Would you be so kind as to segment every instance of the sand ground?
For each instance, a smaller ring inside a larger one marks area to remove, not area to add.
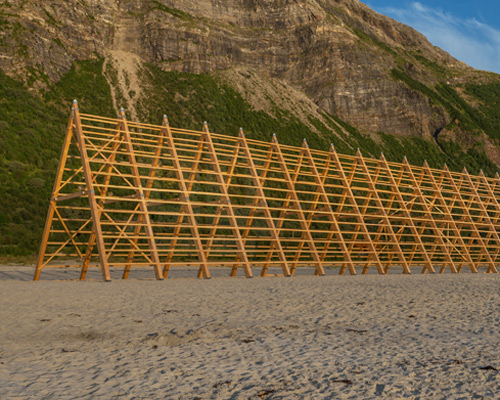
[[[500,399],[500,275],[473,274],[360,276],[300,276],[292,278],[219,278],[208,280],[179,278],[162,281],[137,279],[105,283],[95,280],[85,282],[48,280],[31,283],[32,268],[0,266],[0,399],[91,399],[95,398],[178,399]]]

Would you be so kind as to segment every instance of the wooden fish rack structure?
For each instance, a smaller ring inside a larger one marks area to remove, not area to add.
[[[205,122],[202,132],[171,128],[165,116],[160,126],[127,121],[123,109],[117,119],[81,114],[75,101],[73,105],[47,217],[34,278],[38,280],[44,267],[66,267],[70,261],[81,269],[80,278],[85,280],[89,267],[100,267],[104,281],[111,280],[110,270],[119,268],[125,279],[134,268],[152,268],[156,279],[165,279],[172,268],[195,266],[199,277],[210,278],[213,267],[226,267],[232,277],[242,270],[246,277],[269,275],[269,267],[279,267],[280,275],[293,276],[298,268],[308,268],[319,277],[329,270],[341,274],[367,273],[371,269],[385,275],[392,268],[407,274],[417,271],[424,273],[469,271],[496,273],[500,254],[500,177],[488,178],[481,172],[478,176],[442,169],[410,165],[405,157],[402,163],[388,162],[383,155],[378,159],[363,157],[359,150],[355,156],[338,154],[332,146],[328,152],[310,149],[305,139],[301,147],[283,146],[274,135],[270,143],[248,139],[241,129],[237,137],[211,133]]]

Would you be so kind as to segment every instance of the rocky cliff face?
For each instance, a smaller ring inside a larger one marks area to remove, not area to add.
[[[113,86],[118,85],[120,94],[114,89],[114,99],[121,97],[134,111],[141,95],[140,66],[142,62],[154,63],[163,69],[195,73],[218,73],[240,89],[245,87],[245,74],[233,73],[242,68],[265,79],[290,87],[291,92],[307,97],[306,106],[316,117],[323,111],[336,116],[367,133],[384,132],[397,135],[415,135],[430,139],[453,121],[448,110],[408,84],[391,76],[391,71],[398,69],[411,78],[432,86],[442,79],[453,85],[461,83],[475,73],[471,69],[432,45],[421,35],[412,29],[376,13],[357,0],[137,0],[86,0],[35,2],[9,0],[1,9],[1,32],[0,68],[8,74],[30,83],[35,91],[50,82],[56,81],[69,70],[74,61],[98,56],[106,58],[105,66],[114,69],[117,80],[108,79]],[[241,91],[248,98],[259,98],[258,94]],[[262,105],[255,101],[254,106],[258,109]],[[104,72],[110,79],[110,70]],[[253,91],[260,90],[254,84]]]

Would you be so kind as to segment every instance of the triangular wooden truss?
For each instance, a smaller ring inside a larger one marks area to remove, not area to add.
[[[112,269],[120,269],[124,279],[137,267],[152,267],[156,279],[165,279],[172,267],[197,266],[199,277],[210,278],[213,267],[229,267],[231,277],[242,271],[246,277],[276,275],[293,276],[298,268],[310,267],[318,277],[330,271],[366,274],[371,269],[383,275],[395,267],[408,274],[418,268],[423,273],[446,272],[460,273],[465,266],[471,271],[497,272],[496,264],[500,256],[500,177],[472,176],[466,171],[453,173],[445,166],[442,170],[431,169],[426,163],[421,167],[411,166],[406,159],[401,163],[388,162],[383,155],[378,159],[364,158],[359,150],[354,156],[338,154],[332,146],[328,152],[310,149],[305,139],[301,147],[282,146],[274,135],[270,143],[247,139],[241,129],[237,137],[210,133],[206,122],[201,132],[171,128],[165,116],[161,126],[126,121],[123,109],[118,119],[82,114],[74,102],[54,186],[34,279],[38,280],[43,268],[72,265],[80,266],[80,279],[85,279],[90,266],[100,267],[104,281],[110,281]],[[279,273],[269,274],[271,267],[279,267]]]

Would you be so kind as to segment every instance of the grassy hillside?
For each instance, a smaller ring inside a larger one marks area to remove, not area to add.
[[[2,198],[0,202],[0,257],[34,255],[37,251],[52,189],[55,174],[68,118],[72,95],[78,92],[82,108],[86,111],[112,116],[111,97],[109,87],[100,72],[102,68],[101,61],[86,61],[75,65],[72,69],[58,84],[51,87],[42,99],[32,94],[20,83],[8,77],[0,71],[0,183]]]
[[[70,108],[71,100],[75,97],[79,99],[80,107],[85,112],[112,117],[116,115],[112,106],[111,91],[102,73],[102,59],[79,62],[56,84],[49,87],[41,98],[32,94],[20,83],[6,76],[0,70],[0,183],[2,198],[0,202],[0,257],[34,256],[37,252]],[[322,135],[319,135],[296,117],[274,105],[272,116],[262,111],[255,111],[238,92],[209,75],[197,75],[174,72],[165,72],[149,64],[143,71],[145,97],[137,110],[143,122],[159,123],[162,115],[167,113],[173,126],[199,130],[203,121],[208,120],[211,131],[235,135],[241,125],[251,138],[266,141],[276,132],[281,143],[300,146],[304,136],[312,147],[326,150],[332,142],[340,152],[353,154],[358,146],[364,155],[377,157],[382,150],[389,160],[400,161],[406,153],[411,163],[421,164],[426,158],[433,167],[440,167],[445,161],[452,169],[461,170],[464,166],[476,174],[482,167],[488,175],[493,175],[497,168],[478,147],[466,150],[454,143],[442,140],[439,147],[435,142],[413,137],[398,138],[384,133],[372,138],[332,115],[323,114],[325,123],[310,116],[309,121]],[[471,108],[453,89],[441,85],[431,88],[416,81],[399,70],[394,70],[394,77],[440,104],[472,130],[483,130],[496,139],[500,131],[500,121],[497,112],[500,101],[500,85],[470,85],[466,87],[467,94],[478,100],[478,109]]]
[[[54,173],[57,166],[63,133],[65,129],[65,115],[58,109],[33,96],[19,83],[7,77],[0,70],[0,184],[2,198],[0,202],[0,255],[24,255],[33,252],[40,238],[40,227],[42,226],[47,207],[47,200],[50,195]]]

